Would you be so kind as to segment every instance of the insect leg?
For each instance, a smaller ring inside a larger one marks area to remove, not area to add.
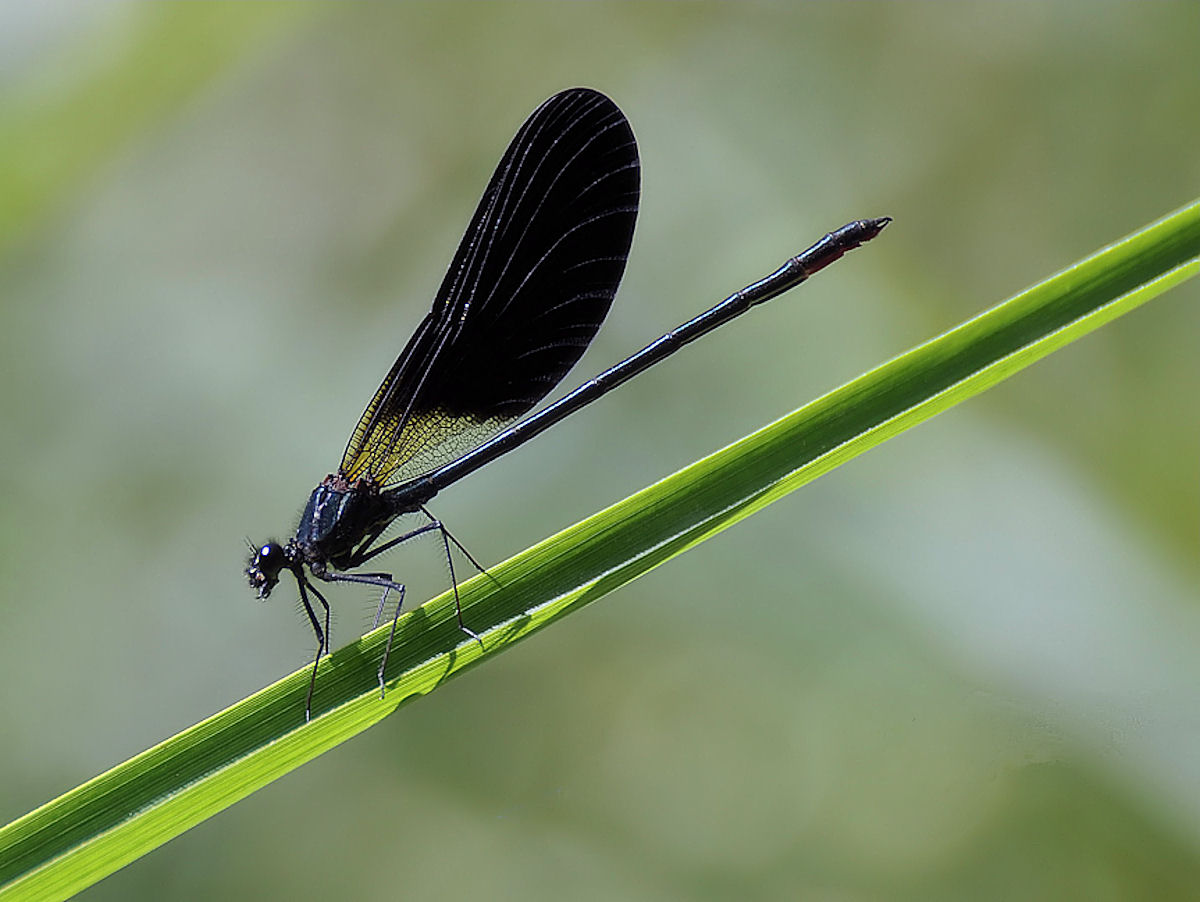
[[[487,576],[499,585],[498,581],[476,560],[462,543],[447,530],[441,522],[436,518],[422,505],[419,510],[432,521],[426,528],[436,527],[443,535],[443,539],[451,541],[479,572]]]
[[[386,604],[386,600],[390,591],[396,591],[399,596],[388,638],[378,671],[378,677],[382,699],[385,693],[385,673],[397,627],[398,619],[402,611],[405,595],[405,586],[394,581],[391,574],[381,573],[352,574],[348,573],[325,573],[319,577],[328,582],[348,582],[375,586],[383,588],[383,594],[375,617],[374,626],[377,626]]]
[[[305,719],[307,724],[311,719],[311,703],[314,691],[317,669],[323,651],[327,653],[329,645],[330,619],[330,609],[326,600],[318,590],[304,577],[303,573],[297,573],[297,581],[302,602],[318,640],[318,647],[311,674],[305,705]],[[323,606],[325,613],[325,629],[323,633],[308,597],[308,593],[310,589]]]
[[[374,537],[370,537],[357,549],[353,566],[358,566],[397,545],[410,539],[434,530],[438,531],[442,538],[456,605],[456,616],[460,630],[484,647],[479,635],[468,627],[463,620],[456,576],[450,548],[451,542],[457,547],[479,572],[496,581],[458,540],[422,505],[419,510],[431,521],[375,548],[366,549]],[[336,578],[347,579],[350,574],[342,574]],[[381,599],[380,613],[383,609],[383,603]]]
[[[435,520],[431,522],[394,538],[375,548],[368,548],[378,537],[378,532],[366,539],[355,552],[350,566],[355,567],[360,566],[367,561],[388,550],[411,539],[436,529],[442,529],[441,524]]]
[[[481,573],[487,573],[465,549],[425,507],[421,505],[420,510],[432,521],[423,528],[427,530],[437,529],[442,538],[447,563],[450,574],[456,609],[456,613],[459,629],[464,633],[474,639],[483,650],[484,644],[480,636],[466,625],[462,616],[461,604],[450,546],[451,540]]]

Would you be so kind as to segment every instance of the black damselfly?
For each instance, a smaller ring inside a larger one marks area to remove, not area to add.
[[[630,123],[608,96],[578,87],[552,96],[532,114],[512,141],[484,193],[432,306],[368,405],[351,436],[338,469],[313,490],[293,539],[256,546],[245,574],[262,599],[269,595],[284,569],[292,572],[318,643],[305,708],[308,719],[319,658],[329,651],[330,607],[307,574],[322,581],[367,584],[382,590],[376,626],[391,591],[398,596],[391,632],[378,671],[381,690],[405,590],[388,572],[349,573],[403,542],[430,531],[439,532],[450,565],[460,629],[479,640],[463,621],[449,544],[453,543],[483,570],[424,506],[441,490],[526,441],[707,332],[791,288],[876,235],[890,221],[888,217],[854,221],[830,233],[766,277],[746,287],[602,373],[539,412],[511,426],[549,393],[581,356],[598,331],[613,301],[630,249],[639,200],[639,159]],[[379,541],[397,516],[420,512],[430,521],[397,537]],[[317,618],[309,593],[321,603],[325,617]]]

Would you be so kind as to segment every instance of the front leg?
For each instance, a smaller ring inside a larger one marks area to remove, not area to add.
[[[318,648],[315,656],[305,703],[305,720],[307,724],[311,719],[311,707],[315,684],[316,675],[322,652],[328,653],[330,637],[330,608],[325,598],[304,576],[302,572],[297,572],[297,582],[302,603],[318,640]],[[313,593],[323,606],[325,615],[324,620],[325,628],[323,633],[308,598],[309,590]]]

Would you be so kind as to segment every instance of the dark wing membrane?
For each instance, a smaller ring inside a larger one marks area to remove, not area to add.
[[[594,90],[577,88],[555,95],[537,108],[514,138],[491,179],[432,306],[362,416],[344,453],[340,471],[353,480],[368,475],[380,484],[419,475],[470,450],[501,427],[529,411],[564,377],[593,339],[611,306],[630,248],[639,199],[639,166],[635,139],[626,118],[610,99]]]

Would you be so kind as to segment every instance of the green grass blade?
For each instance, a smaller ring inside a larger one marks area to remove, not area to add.
[[[1200,202],[1176,212],[956,328],[879,367],[780,420],[512,558],[462,586],[465,618],[484,638],[486,650],[464,638],[455,625],[452,597],[444,595],[402,619],[390,664],[387,698],[380,700],[374,673],[386,635],[378,630],[325,660],[319,671],[312,724],[304,725],[303,709],[308,673],[298,672],[96,778],[0,830],[0,899],[58,899],[71,895],[367,727],[466,668],[633,579],[841,463],[998,382],[1045,355],[1139,305],[1200,270]]]

